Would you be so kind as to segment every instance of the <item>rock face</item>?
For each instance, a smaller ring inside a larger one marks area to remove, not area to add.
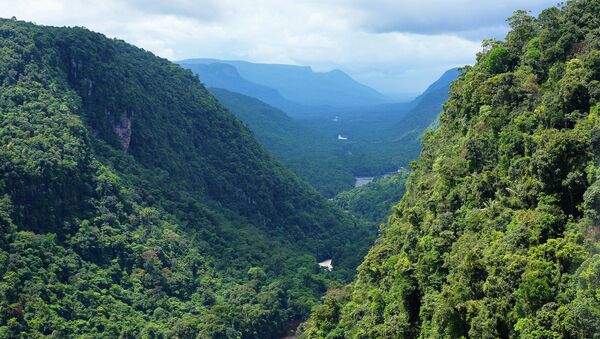
[[[133,112],[126,110],[114,121],[113,125],[114,129],[119,138],[119,139],[124,150],[127,151],[129,147],[131,140],[131,131]]]

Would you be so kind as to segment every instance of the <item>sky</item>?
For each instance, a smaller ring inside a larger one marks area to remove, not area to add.
[[[393,97],[405,98],[418,94],[449,68],[474,63],[476,53],[481,49],[481,40],[487,38],[503,38],[508,30],[506,19],[517,9],[529,10],[535,15],[543,9],[557,4],[557,0],[367,0],[254,0],[248,1],[216,0],[0,0],[0,17],[20,19],[46,25],[61,26],[81,26],[128,42],[171,60],[199,57],[312,66],[316,71],[343,70],[357,80]]]

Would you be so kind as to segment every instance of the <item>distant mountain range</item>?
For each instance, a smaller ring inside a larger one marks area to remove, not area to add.
[[[368,106],[392,102],[393,100],[372,88],[358,82],[342,71],[338,70],[333,70],[329,72],[314,72],[310,66],[302,66],[275,64],[262,64],[243,61],[236,61],[212,59],[188,59],[177,62],[182,66],[193,71],[207,87],[213,87],[222,88],[257,98],[288,113],[295,114],[317,108],[323,109],[332,108],[344,108],[360,106]]]
[[[417,158],[421,149],[421,136],[426,129],[435,124],[449,93],[449,88],[452,82],[457,79],[460,73],[459,69],[451,69],[446,72],[420,95],[409,103],[392,103],[342,110],[332,111],[324,116],[305,119],[304,122],[322,131],[336,134],[340,133],[348,138],[346,164],[358,176],[368,176],[379,175],[396,169],[400,166],[406,167],[411,161]]]
[[[225,89],[229,91],[238,93],[255,98],[287,112],[298,112],[310,110],[307,107],[284,98],[276,89],[247,80],[240,75],[237,68],[229,64],[217,62],[209,64],[195,63],[181,63],[181,66],[189,69],[200,78],[201,81],[208,87]]]

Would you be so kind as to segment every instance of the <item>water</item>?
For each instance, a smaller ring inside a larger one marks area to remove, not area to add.
[[[368,177],[355,177],[355,182],[354,187],[358,187],[363,186],[373,181],[376,177],[370,176]],[[402,173],[408,170],[404,167],[400,167],[397,171],[386,173],[380,176],[384,177],[388,177],[397,173]]]
[[[374,180],[375,177],[355,177],[355,183],[354,187],[358,187],[363,186],[369,183]]]

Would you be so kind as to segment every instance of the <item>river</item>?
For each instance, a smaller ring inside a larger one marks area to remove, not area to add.
[[[377,176],[369,176],[365,177],[355,177],[355,182],[354,187],[360,187],[365,185],[373,181]],[[402,167],[401,167],[396,171],[386,173],[380,176],[385,177],[383,178],[399,173],[401,173],[407,170],[406,168]]]
[[[375,177],[355,177],[355,182],[354,187],[360,187],[365,185],[369,183],[374,180]]]

